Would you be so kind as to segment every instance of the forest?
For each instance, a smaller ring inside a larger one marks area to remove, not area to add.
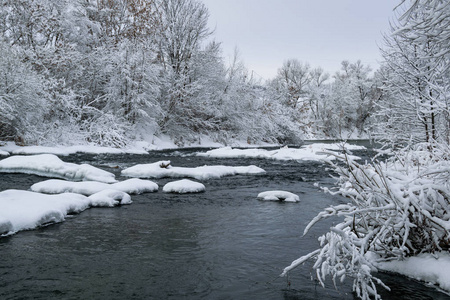
[[[219,42],[214,41],[214,34],[208,27],[208,10],[200,0],[89,0],[85,1],[51,0],[4,0],[0,8],[0,70],[0,140],[13,140],[22,145],[48,145],[95,144],[105,146],[122,147],[135,140],[151,140],[152,136],[167,135],[180,146],[201,141],[204,136],[226,145],[238,139],[253,144],[264,142],[284,144],[297,144],[304,139],[385,138],[399,144],[410,141],[449,141],[448,56],[448,21],[434,17],[436,13],[423,10],[422,6],[414,7],[407,18],[398,21],[386,35],[382,50],[384,61],[378,70],[373,70],[359,61],[342,61],[341,70],[331,75],[296,58],[289,58],[280,66],[276,77],[263,82],[254,78],[236,54],[230,63],[225,63]],[[448,7],[441,12],[448,15]]]

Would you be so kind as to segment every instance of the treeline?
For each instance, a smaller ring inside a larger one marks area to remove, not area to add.
[[[230,63],[224,63],[219,43],[212,41],[213,35],[207,26],[208,11],[204,4],[196,0],[3,0],[0,9],[0,140],[15,140],[19,143],[36,144],[67,144],[88,142],[102,145],[123,146],[134,140],[150,140],[153,135],[167,134],[179,145],[200,141],[203,135],[225,144],[238,140],[253,142],[297,143],[304,138],[347,138],[351,136],[369,136],[376,132],[388,132],[379,125],[379,121],[391,122],[390,112],[382,110],[389,108],[391,99],[398,99],[394,85],[385,83],[395,74],[388,65],[375,72],[360,62],[343,61],[341,70],[332,76],[295,59],[287,60],[280,68],[276,77],[264,83],[254,79],[236,55]],[[431,137],[437,137],[433,132],[440,126],[441,114],[434,103],[431,110],[434,117],[427,117]]]

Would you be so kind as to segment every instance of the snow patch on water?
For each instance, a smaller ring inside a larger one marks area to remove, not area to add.
[[[134,178],[112,184],[92,181],[76,182],[54,179],[39,182],[31,186],[31,191],[49,194],[72,193],[76,193],[88,196],[99,192],[103,190],[111,189],[124,192],[130,194],[140,194],[148,192],[154,192],[158,190],[158,185],[152,181]]]
[[[112,190],[106,190],[88,197],[78,194],[70,193],[66,193],[55,195],[46,195],[29,191],[15,190],[7,190],[0,192],[0,235],[7,235],[15,233],[19,231],[33,229],[37,227],[64,221],[67,215],[75,213],[79,213],[93,206],[111,207],[120,204],[131,204],[130,196],[124,192]]]
[[[20,173],[33,174],[46,177],[53,177],[79,181],[96,181],[108,183],[118,182],[115,179],[115,175],[109,172],[99,169],[87,164],[78,165],[76,164],[64,162],[56,156],[52,154],[39,154],[41,155],[25,156],[11,156],[0,161],[0,172],[11,173]]]
[[[167,183],[163,188],[163,192],[176,193],[182,194],[185,193],[195,193],[204,192],[205,190],[205,186],[201,183],[192,181],[187,179],[183,179],[183,180],[176,181]]]
[[[248,166],[239,166],[235,167],[219,165],[213,166],[204,166],[192,168],[171,166],[170,161],[160,161],[150,164],[139,164],[129,168],[122,170],[121,175],[129,177],[146,178],[179,178],[188,177],[200,180],[204,180],[226,176],[235,175],[262,174],[266,172],[262,169],[254,165]]]
[[[328,144],[318,143],[316,144],[307,145],[300,148],[292,148],[284,147],[276,150],[254,149],[238,149],[227,147],[211,150],[204,153],[198,153],[197,156],[220,158],[259,158],[281,160],[297,160],[320,161],[325,161],[334,160],[336,157],[323,153],[325,151],[330,152],[330,150],[342,150],[344,146],[346,150],[356,150],[365,149],[364,146],[336,144]],[[352,159],[357,159],[359,158],[353,155]]]
[[[287,191],[282,191],[276,190],[278,191],[269,191],[263,192],[258,194],[257,198],[268,201],[275,201],[294,202],[299,202],[300,200],[299,196]]]

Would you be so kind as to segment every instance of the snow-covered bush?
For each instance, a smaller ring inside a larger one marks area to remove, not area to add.
[[[365,299],[378,298],[375,282],[387,288],[380,280],[371,274],[376,270],[372,259],[374,252],[381,261],[399,260],[422,253],[433,253],[439,251],[448,251],[450,247],[450,214],[448,210],[450,206],[450,148],[446,146],[420,144],[412,149],[407,149],[391,154],[392,156],[384,162],[374,162],[362,165],[352,160],[344,154],[338,156],[340,162],[332,164],[338,176],[338,191],[325,190],[331,193],[343,195],[351,199],[351,203],[329,207],[321,212],[309,223],[304,232],[306,234],[315,223],[332,216],[343,216],[344,220],[336,226],[331,227],[330,231],[319,238],[320,248],[298,259],[282,271],[284,275],[307,260],[314,259],[315,263],[313,267],[321,284],[324,285],[325,278],[329,276],[334,282],[338,279],[342,281],[347,277],[354,278],[353,288],[359,298]]]

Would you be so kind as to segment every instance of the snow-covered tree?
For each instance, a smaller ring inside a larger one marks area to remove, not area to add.
[[[37,142],[36,138],[43,128],[41,126],[43,117],[49,108],[49,96],[46,84],[45,78],[33,70],[31,64],[21,61],[21,51],[15,47],[12,47],[7,43],[0,40],[0,70],[2,70],[0,76],[0,139],[13,140],[22,144],[28,142]]]
[[[395,143],[416,142],[431,142],[435,141],[449,143],[449,135],[450,121],[449,117],[450,97],[449,70],[450,58],[448,32],[450,13],[450,6],[447,1],[414,1],[398,23],[391,26],[391,35],[385,37],[385,45],[382,51],[385,62],[382,69],[385,81],[385,91],[388,96],[382,104],[380,136]]]
[[[363,64],[359,60],[354,63],[344,60],[341,65],[341,71],[334,75],[335,80],[332,86],[332,98],[333,106],[332,108],[336,123],[331,126],[340,130],[349,132],[356,131],[361,134],[364,130],[367,121],[373,112],[374,108],[374,103],[378,100],[376,90],[372,76],[370,74],[371,70],[370,67]]]
[[[353,289],[357,296],[363,299],[381,299],[377,293],[377,285],[387,287],[373,274],[377,269],[378,262],[397,260],[423,253],[448,252],[450,248],[450,217],[447,210],[450,205],[449,145],[446,133],[449,127],[446,110],[448,106],[448,75],[449,43],[448,36],[450,4],[446,1],[413,0],[405,11],[399,25],[393,27],[392,36],[387,38],[387,47],[382,51],[386,62],[379,73],[385,75],[382,91],[383,137],[396,143],[396,147],[404,143],[402,148],[389,149],[382,153],[389,156],[385,161],[361,165],[344,154],[336,156],[342,163],[332,165],[338,175],[338,189],[335,193],[343,195],[352,201],[347,204],[332,206],[320,213],[306,226],[305,233],[318,221],[333,216],[345,217],[342,222],[332,227],[330,231],[319,238],[320,245],[318,249],[297,259],[283,271],[283,276],[311,258],[319,282],[323,285],[328,276],[335,282],[350,277],[354,278]]]
[[[282,67],[278,69],[277,75],[272,84],[278,92],[282,95],[283,99],[282,101],[288,106],[294,108],[298,108],[301,110],[308,109],[308,103],[304,99],[307,92],[308,85],[311,80],[310,67],[308,63],[303,63],[296,59],[289,59],[283,63]]]
[[[163,85],[160,100],[163,111],[163,117],[159,120],[159,124],[163,132],[170,133],[171,129],[175,129],[176,119],[184,113],[178,107],[191,98],[195,84],[190,76],[193,56],[200,50],[201,44],[210,34],[207,26],[208,16],[208,12],[206,6],[202,3],[195,0],[160,0],[158,8],[159,20],[159,25],[156,37],[157,49],[157,56],[159,61],[163,67],[164,71],[162,78]]]

